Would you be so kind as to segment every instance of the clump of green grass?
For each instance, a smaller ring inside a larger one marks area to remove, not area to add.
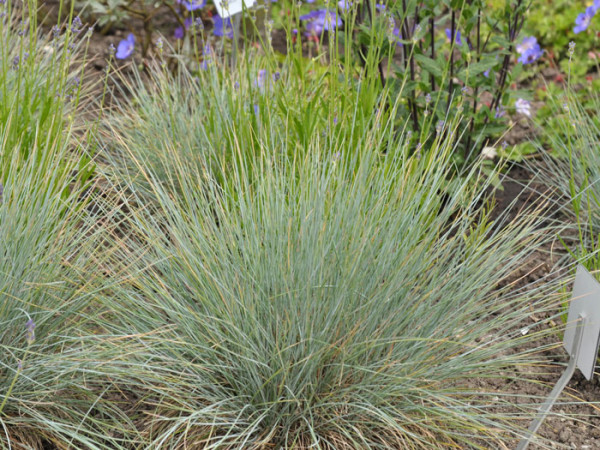
[[[301,95],[295,97],[291,78],[277,93],[259,98],[257,115],[250,100],[232,88],[233,80],[215,72],[212,81],[196,84],[191,80],[155,95],[136,94],[135,114],[113,119],[111,151],[117,154],[114,181],[126,187],[126,235],[114,239],[115,265],[127,261],[128,279],[112,288],[103,301],[113,313],[112,329],[134,334],[143,353],[132,356],[130,373],[120,382],[147,396],[148,419],[141,428],[148,446],[156,448],[311,448],[436,448],[507,445],[529,425],[515,418],[512,395],[480,391],[469,383],[475,378],[526,377],[511,366],[540,362],[539,349],[522,350],[540,334],[519,332],[531,311],[542,311],[553,302],[536,287],[527,292],[511,292],[511,276],[520,263],[545,240],[538,211],[528,211],[509,223],[504,216],[492,221],[484,189],[490,182],[475,169],[456,179],[452,156],[460,119],[449,119],[430,148],[411,147],[401,125],[394,124],[395,108],[363,114],[360,89],[347,88],[336,126],[330,113],[336,104],[325,90],[313,104]],[[317,88],[318,81],[304,81],[303,93]],[[309,134],[299,117],[316,121]],[[190,85],[189,103],[178,100]],[[115,123],[128,125],[122,135]],[[204,108],[188,108],[206,100]]]

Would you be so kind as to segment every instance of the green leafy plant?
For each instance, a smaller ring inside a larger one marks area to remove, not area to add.
[[[588,72],[596,66],[600,55],[595,55],[598,47],[599,40],[597,32],[600,28],[596,17],[592,22],[588,30],[575,34],[573,30],[578,16],[591,4],[581,1],[576,2],[564,0],[545,0],[536,3],[528,12],[524,27],[527,33],[538,36],[544,47],[563,73],[570,71],[577,81],[581,80]],[[568,50],[568,44],[572,41],[577,44],[577,52],[581,57],[575,58],[569,65]],[[595,57],[589,57],[590,53]]]

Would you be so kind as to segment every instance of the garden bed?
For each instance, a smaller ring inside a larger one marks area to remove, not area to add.
[[[40,290],[7,286],[5,323],[16,330],[0,336],[2,356],[19,362],[0,365],[0,412],[7,439],[37,448],[203,448],[432,448],[511,448],[566,367],[560,314],[573,265],[563,243],[587,264],[593,259],[579,253],[581,226],[588,218],[565,188],[557,188],[548,172],[560,173],[542,132],[535,155],[527,144],[533,139],[532,110],[547,115],[547,105],[520,97],[535,86],[530,78],[517,87],[508,82],[521,65],[504,65],[505,44],[514,46],[522,25],[508,24],[508,36],[489,58],[458,24],[461,12],[432,5],[445,29],[434,43],[460,62],[440,74],[435,55],[429,58],[419,23],[369,35],[359,20],[356,35],[387,48],[387,59],[365,47],[341,56],[322,39],[297,35],[304,47],[292,49],[283,30],[272,30],[270,45],[245,43],[231,64],[231,41],[215,42],[190,56],[191,40],[155,39],[157,31],[169,36],[178,23],[164,4],[145,42],[146,57],[123,41],[148,32],[148,21],[135,20],[88,35],[86,84],[68,74],[75,48],[66,44],[74,27],[67,25],[48,42],[36,62],[66,54],[56,98],[65,102],[50,125],[32,121],[15,131],[6,118],[7,142],[32,144],[2,166],[7,193],[0,209],[8,243],[30,244],[32,267],[41,267],[40,280],[23,277],[23,286],[40,285]],[[540,430],[540,448],[600,448],[600,379],[587,381],[577,372]],[[3,83],[19,83],[30,54],[21,52],[4,71]],[[39,215],[44,239],[27,238],[26,214]],[[59,2],[42,5],[46,34],[56,21]],[[470,83],[467,52],[478,50],[477,82]],[[541,49],[517,49],[524,66],[541,58]],[[299,20],[307,30],[319,26],[316,14]],[[28,318],[24,342],[18,326],[23,311]],[[507,134],[494,132],[497,123],[512,124]],[[527,162],[496,167],[497,158]],[[38,158],[27,158],[29,149],[43,149]],[[32,132],[44,125],[50,140]],[[422,58],[409,59],[410,42]],[[209,32],[211,13],[200,12]],[[495,92],[489,73],[504,86]],[[22,280],[12,263],[11,279]],[[25,202],[32,212],[15,207]]]

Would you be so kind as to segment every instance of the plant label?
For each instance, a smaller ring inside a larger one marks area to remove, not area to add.
[[[600,283],[580,264],[577,268],[573,291],[573,296],[569,306],[567,325],[564,336],[563,345],[570,356],[576,355],[576,364],[587,380],[591,380],[598,355],[600,332]],[[578,326],[583,327],[580,348],[576,349],[575,331]]]
[[[225,18],[229,17],[242,12],[244,8],[249,9],[255,4],[255,0],[214,0],[215,6],[220,17]]]

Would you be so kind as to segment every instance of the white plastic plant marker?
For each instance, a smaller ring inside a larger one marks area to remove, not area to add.
[[[255,0],[214,0],[215,6],[220,17],[225,18],[229,17],[242,12],[244,8],[249,9],[255,4]]]
[[[525,450],[529,444],[531,439],[574,374],[578,367],[587,380],[591,380],[598,355],[600,332],[600,283],[580,264],[577,269],[572,298],[568,313],[567,326],[563,340],[563,344],[570,357],[566,370],[560,378],[547,399],[541,406],[535,419],[530,426],[525,437],[520,441],[517,450]]]
[[[570,304],[569,309],[567,324],[573,324],[579,315],[584,314],[586,318],[585,326],[583,330],[582,344],[576,364],[587,380],[591,380],[595,366],[598,354],[600,331],[600,283],[580,264],[577,269],[576,277],[573,292],[573,298]],[[567,326],[563,340],[563,344],[567,352],[572,355],[576,347],[575,336],[576,327],[572,326]]]

